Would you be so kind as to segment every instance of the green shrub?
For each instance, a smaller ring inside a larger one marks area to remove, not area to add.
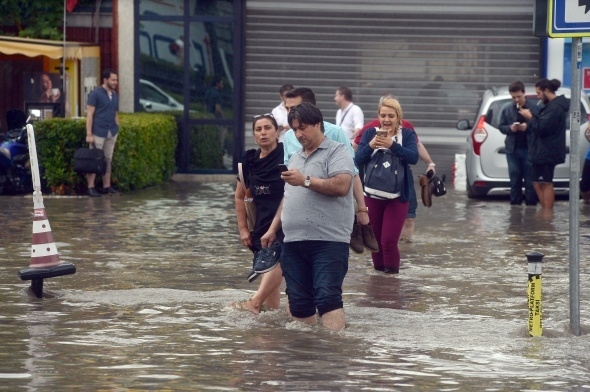
[[[174,116],[167,114],[135,113],[133,114],[119,114],[120,130],[112,162],[112,182],[114,186],[123,191],[143,188],[168,181],[175,172],[175,153],[177,142],[177,127]],[[35,131],[38,157],[44,188],[58,194],[72,194],[85,193],[86,189],[85,177],[73,172],[73,155],[76,148],[88,146],[85,140],[85,119],[66,119],[56,118],[35,123]],[[100,183],[101,179],[98,175],[96,180]]]

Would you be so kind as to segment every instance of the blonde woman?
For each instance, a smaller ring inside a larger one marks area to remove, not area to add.
[[[371,254],[375,270],[393,274],[399,273],[400,257],[398,242],[408,211],[410,192],[413,183],[408,165],[417,163],[418,159],[417,139],[414,130],[402,127],[403,113],[399,103],[396,99],[390,98],[381,101],[378,107],[379,128],[370,128],[364,133],[355,155],[355,162],[359,167],[367,165],[379,149],[386,149],[399,159],[399,163],[405,167],[405,175],[400,192],[387,197],[381,197],[369,194],[365,185],[365,202],[369,210],[369,216],[380,250]]]

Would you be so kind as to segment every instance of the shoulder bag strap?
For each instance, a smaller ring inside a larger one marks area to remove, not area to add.
[[[238,164],[238,176],[241,184],[245,192],[248,192],[248,190],[245,184],[244,178],[243,175],[242,164],[240,161]]]

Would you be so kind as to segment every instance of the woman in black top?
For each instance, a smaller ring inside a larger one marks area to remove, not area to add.
[[[256,208],[256,220],[252,232],[248,229],[244,198],[246,193],[242,184],[238,181],[235,194],[235,204],[240,238],[243,245],[249,247],[254,254],[262,249],[261,238],[268,230],[281,202],[284,191],[284,182],[281,178],[278,165],[283,163],[284,153],[282,143],[278,142],[279,133],[277,122],[270,113],[254,117],[253,126],[254,139],[259,148],[246,151],[242,158],[242,168],[244,182],[254,200]],[[278,309],[280,305],[280,285],[282,281],[282,269],[278,266],[263,274],[258,290],[250,300],[231,304],[236,308],[249,311],[255,314],[259,313],[263,305],[271,309]],[[282,242],[284,236],[281,229],[276,233],[277,241]]]

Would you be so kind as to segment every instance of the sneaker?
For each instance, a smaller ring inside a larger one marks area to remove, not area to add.
[[[88,196],[93,197],[101,197],[101,195],[93,186],[92,188],[88,188]]]
[[[280,256],[281,252],[281,246],[279,242],[276,242],[268,248],[264,248],[256,253],[254,260],[253,271],[258,274],[262,274],[270,271],[276,267],[279,261]]]
[[[360,224],[359,224],[355,222],[353,225],[353,229],[352,231],[349,245],[351,250],[355,253],[360,254],[364,252],[363,242],[362,237],[361,228]]]
[[[366,225],[360,225],[362,242],[365,248],[372,252],[379,252],[379,246],[373,231],[370,223]]]
[[[247,278],[248,282],[252,283],[252,282],[258,278],[259,275],[253,268],[248,275]]]
[[[104,188],[102,191],[103,194],[119,194],[120,192],[116,190],[112,187],[106,187],[108,188]]]

